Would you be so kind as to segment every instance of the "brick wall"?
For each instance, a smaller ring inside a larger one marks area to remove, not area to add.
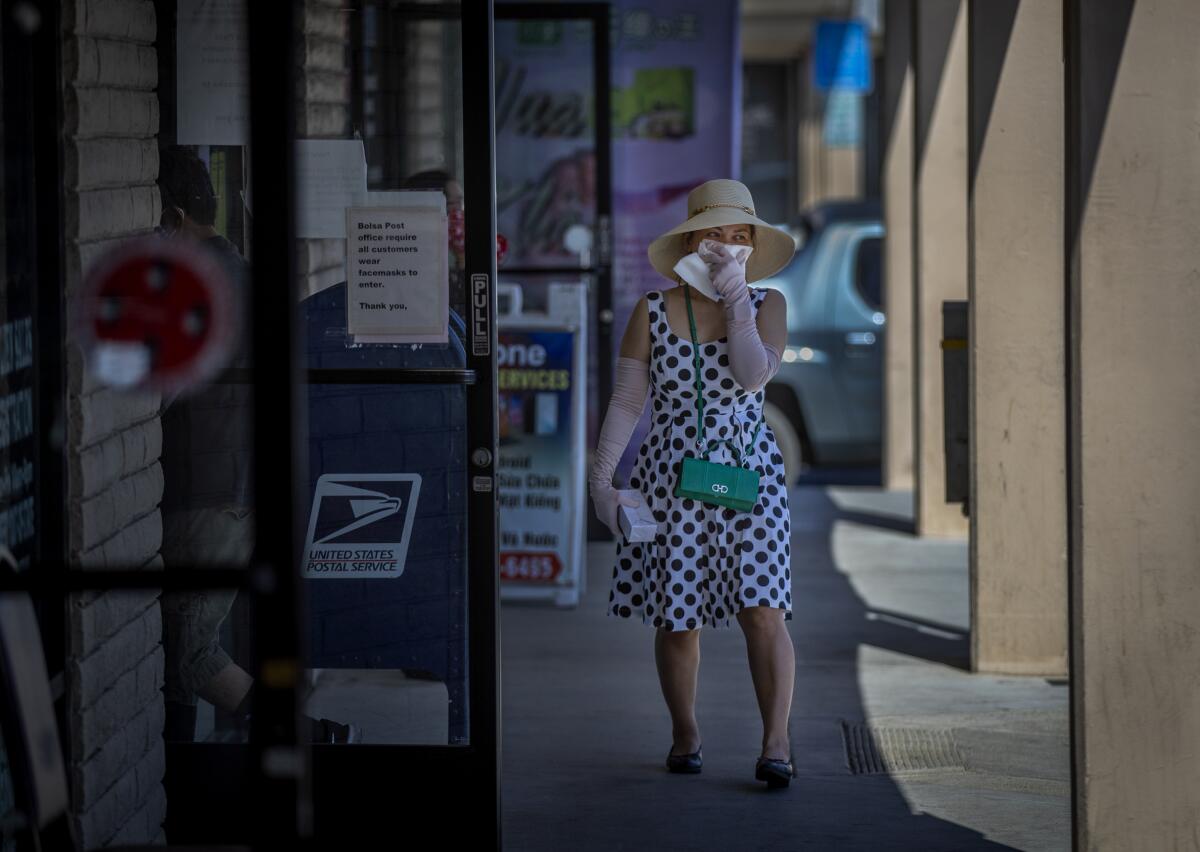
[[[73,296],[90,263],[106,249],[125,238],[150,231],[158,221],[158,113],[155,9],[149,0],[64,0],[62,7],[66,295],[70,322]],[[161,617],[157,592],[109,592],[72,595],[68,605],[69,770],[75,827],[85,849],[126,842],[162,842],[166,802],[161,780],[164,772]],[[68,469],[68,542],[72,561],[81,567],[157,566],[161,541],[159,503],[163,485],[158,395],[125,395],[101,387],[84,372],[78,348],[67,344]]]
[[[298,71],[297,138],[348,138],[350,134],[350,60],[348,47],[349,33],[348,17],[340,0],[306,0],[297,20],[297,35],[301,66]],[[298,239],[298,273],[301,277],[301,298],[345,280],[345,239]]]

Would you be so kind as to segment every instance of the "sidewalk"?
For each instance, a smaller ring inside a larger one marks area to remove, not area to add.
[[[761,741],[761,725],[740,628],[703,631],[697,711],[703,739],[704,769],[700,776],[672,775],[663,766],[672,739],[653,659],[653,627],[605,615],[613,543],[590,544],[587,595],[578,610],[562,610],[507,603],[502,607],[503,775],[503,847],[508,850],[968,850],[1066,850],[1070,848],[1068,689],[1045,678],[969,674],[967,542],[913,538],[911,494],[863,487],[805,485],[792,490],[793,620],[787,623],[796,648],[797,673],[790,725],[798,774],[787,790],[769,791],[752,776]],[[904,771],[851,773],[845,738],[861,744],[856,757],[887,760]]]

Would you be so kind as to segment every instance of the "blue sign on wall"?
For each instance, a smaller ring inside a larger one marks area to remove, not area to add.
[[[827,93],[823,123],[823,143],[829,148],[852,148],[862,144],[863,108],[862,104],[863,96],[853,91],[838,88]]]
[[[814,53],[814,86],[819,89],[842,89],[864,93],[870,92],[872,87],[872,68],[869,36],[865,24],[860,21],[834,20],[822,20],[817,23]]]

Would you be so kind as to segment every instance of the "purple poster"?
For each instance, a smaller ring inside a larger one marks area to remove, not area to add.
[[[596,215],[593,34],[591,21],[502,19],[495,22],[497,203],[497,230],[506,237],[510,251],[499,273],[508,269],[589,266]],[[518,278],[531,288],[547,282],[527,274]]]

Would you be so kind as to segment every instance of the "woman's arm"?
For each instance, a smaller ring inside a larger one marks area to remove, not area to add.
[[[779,369],[782,352],[786,344],[786,301],[782,293],[776,290],[768,290],[756,320],[748,286],[745,281],[745,265],[718,244],[709,255],[713,258],[712,276],[714,287],[721,296],[726,319],[730,369],[737,381],[747,390],[754,392],[764,387]]]
[[[616,535],[621,535],[616,519],[618,504],[626,501],[612,487],[612,477],[645,406],[649,384],[649,363],[650,347],[648,311],[644,295],[636,305],[625,331],[617,360],[613,391],[601,429],[589,478],[589,487],[598,517]],[[627,505],[639,505],[636,501]]]
[[[748,297],[744,303],[726,307],[727,332],[731,373],[744,388],[753,392],[763,388],[774,376],[780,367],[782,350],[786,345],[786,302],[782,292],[768,289],[758,313],[757,322],[753,319],[753,310]]]

